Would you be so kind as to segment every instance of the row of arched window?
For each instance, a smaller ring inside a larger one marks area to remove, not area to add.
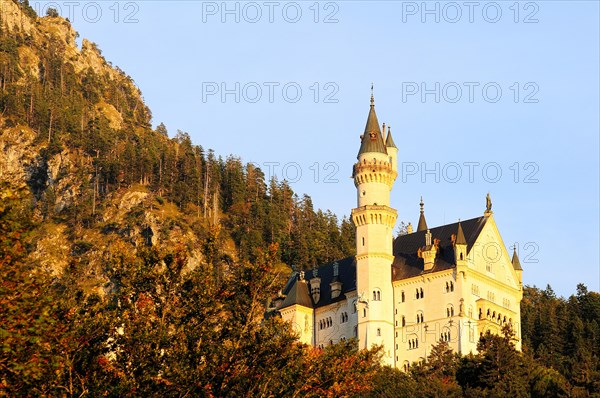
[[[319,321],[319,330],[320,330],[333,326],[333,322],[331,317],[329,317]]]
[[[424,321],[424,316],[422,312],[418,313],[417,313],[416,317],[416,321],[417,325],[419,323],[423,323]]]
[[[452,305],[449,305],[446,310],[447,314],[447,317],[451,317],[454,316],[454,309]]]
[[[445,287],[445,291],[446,293],[453,292],[454,290],[454,285],[452,281],[448,282],[446,282]]]
[[[500,313],[496,313],[496,311],[492,311],[488,308],[486,314],[486,319],[491,320],[501,325],[505,324],[506,323],[512,324],[512,318],[508,318]],[[483,309],[479,308],[479,319],[484,319],[483,314]]]

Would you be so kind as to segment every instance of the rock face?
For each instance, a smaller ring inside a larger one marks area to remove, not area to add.
[[[0,129],[0,181],[26,181],[30,179],[36,164],[39,150],[33,144],[36,135],[28,126],[19,126],[17,127]],[[0,117],[0,126],[4,125],[3,121]]]
[[[30,111],[28,104],[25,115],[0,115],[0,184],[5,183],[30,187],[33,221],[38,224],[28,243],[31,262],[57,276],[70,266],[82,267],[86,278],[85,291],[101,294],[110,288],[110,281],[104,274],[105,262],[120,254],[133,256],[136,251],[150,248],[169,249],[178,242],[189,249],[188,270],[195,268],[203,261],[198,237],[183,211],[171,203],[166,202],[142,184],[130,186],[122,185],[110,192],[97,181],[97,170],[101,165],[98,155],[71,144],[69,140],[50,139],[60,133],[61,126],[40,131],[30,127],[30,120],[50,116],[49,109]],[[11,45],[19,37],[9,55],[14,69],[14,86],[24,90],[46,79],[44,67],[49,53],[60,58],[60,70],[68,70],[72,80],[65,84],[66,90],[95,90],[86,104],[87,120],[76,121],[76,127],[71,139],[84,139],[84,126],[97,119],[124,140],[148,133],[148,129],[139,127],[149,125],[149,112],[140,119],[135,112],[145,108],[140,91],[129,77],[106,61],[95,44],[83,38],[81,48],[76,45],[77,34],[69,22],[59,17],[38,18],[11,0],[0,0],[0,39]],[[39,91],[30,95],[46,96],[44,85]],[[85,77],[99,87],[86,85]],[[0,66],[4,60],[5,53],[0,51]],[[85,97],[85,92],[76,92],[76,96]]]

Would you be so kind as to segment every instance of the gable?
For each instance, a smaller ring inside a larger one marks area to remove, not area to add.
[[[499,282],[507,285],[516,289],[519,288],[518,278],[511,261],[511,257],[507,250],[496,224],[492,216],[490,216],[488,221],[477,238],[468,254],[469,268],[479,273],[490,277]]]

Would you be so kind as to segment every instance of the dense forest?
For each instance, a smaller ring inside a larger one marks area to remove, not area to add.
[[[525,288],[522,309],[523,353],[514,349],[512,331],[505,330],[504,336],[483,335],[477,354],[457,358],[442,341],[435,346],[425,364],[414,364],[408,374],[378,365],[379,350],[358,351],[353,340],[320,349],[299,345],[288,325],[276,317],[263,319],[265,307],[294,267],[309,269],[320,263],[354,254],[354,229],[350,221],[313,208],[310,196],[298,196],[285,181],[266,181],[262,171],[232,155],[225,158],[192,143],[187,132],[168,133],[166,126],[151,127],[151,115],[131,77],[105,60],[96,45],[84,39],[79,47],[71,24],[54,13],[39,18],[26,1],[3,0],[0,15],[0,339],[0,396],[174,396],[330,397],[349,396],[401,397],[406,396],[600,396],[600,295],[579,284],[576,294],[563,300],[550,289]]]

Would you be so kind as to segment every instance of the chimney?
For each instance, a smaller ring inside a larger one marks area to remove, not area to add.
[[[334,274],[332,282],[330,283],[331,291],[331,298],[333,299],[338,297],[341,293],[342,287],[342,283],[339,279],[339,264],[336,262],[334,262],[333,267],[333,274]]]
[[[432,244],[432,236],[430,230],[428,229],[425,236],[426,240],[426,245],[422,251],[422,256],[424,260],[424,271],[428,271],[433,268],[437,252],[437,246]],[[439,243],[439,239],[435,239],[436,244]]]
[[[313,300],[315,304],[319,302],[320,298],[320,288],[321,280],[318,276],[318,269],[314,268],[316,269],[313,269],[313,278],[310,279],[310,289]]]

